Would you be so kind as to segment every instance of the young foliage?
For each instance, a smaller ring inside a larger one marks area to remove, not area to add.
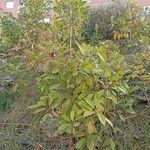
[[[70,135],[76,137],[77,141],[76,146],[77,149],[87,149],[91,150],[95,148],[98,142],[102,144],[106,148],[114,150],[117,145],[111,136],[117,132],[117,128],[115,126],[115,118],[124,121],[126,113],[134,113],[132,106],[134,101],[130,95],[134,90],[129,86],[129,82],[133,77],[132,70],[132,66],[128,65],[125,57],[120,54],[117,46],[108,41],[97,46],[93,46],[83,43],[81,45],[81,34],[80,30],[83,22],[85,21],[87,9],[85,2],[78,0],[61,0],[59,1],[53,1],[53,8],[54,14],[52,18],[50,26],[46,28],[51,38],[42,45],[38,44],[32,50],[33,50],[30,57],[31,61],[29,61],[31,65],[35,63],[35,58],[44,64],[46,62],[47,66],[42,75],[36,79],[41,93],[40,100],[34,105],[29,108],[33,109],[35,114],[42,116],[42,121],[45,121],[49,117],[58,117],[59,123],[59,129],[64,131]],[[38,56],[36,54],[38,48]],[[108,135],[105,131],[109,131]],[[106,137],[110,134],[109,138]]]
[[[0,32],[1,44],[5,45],[9,48],[13,48],[14,47],[20,42],[21,34],[21,28],[22,30],[20,22],[10,14],[8,13],[6,14],[0,14],[0,30],[1,30]]]
[[[113,123],[110,119],[115,115],[119,115],[124,114],[129,107],[132,108],[131,104],[126,102],[131,101],[126,96],[130,93],[130,89],[128,83],[130,76],[130,69],[124,59],[119,53],[114,51],[110,51],[107,47],[107,45],[103,44],[99,47],[92,47],[88,45],[83,44],[83,45],[78,44],[79,48],[76,48],[76,52],[75,52],[71,59],[66,59],[62,62],[61,56],[51,63],[50,66],[51,69],[44,73],[38,80],[38,84],[40,89],[43,94],[39,102],[35,105],[30,107],[35,110],[35,113],[43,113],[44,111],[43,118],[48,115],[50,116],[54,114],[59,117],[60,130],[65,130],[69,134],[74,135],[81,140],[77,143],[77,148],[82,149],[83,146],[86,146],[90,150],[94,148],[94,143],[96,144],[94,138],[97,133],[97,129],[96,125],[99,124],[108,128],[115,128]],[[121,107],[124,107],[122,111]],[[123,105],[126,104],[126,107]]]

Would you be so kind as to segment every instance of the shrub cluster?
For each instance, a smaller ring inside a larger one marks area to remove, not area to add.
[[[42,118],[42,122],[51,117],[57,117],[59,122],[59,129],[69,135],[74,139],[75,148],[83,150],[86,149],[92,150],[97,148],[100,149],[116,149],[119,142],[115,140],[114,136],[121,132],[121,129],[117,127],[117,121],[122,122],[131,115],[135,115],[133,108],[134,103],[137,96],[143,97],[143,88],[147,98],[149,91],[149,85],[150,77],[149,70],[150,64],[148,51],[145,52],[148,42],[148,24],[145,25],[144,21],[139,18],[136,13],[131,13],[138,9],[132,5],[128,5],[120,10],[113,8],[114,13],[109,8],[104,8],[90,13],[92,17],[87,22],[88,5],[81,0],[68,0],[52,1],[38,0],[35,5],[30,5],[36,1],[33,0],[26,0],[25,6],[22,10],[20,22],[22,30],[17,30],[16,34],[6,34],[9,43],[14,44],[14,49],[20,52],[18,57],[19,61],[19,65],[15,63],[16,67],[9,65],[10,67],[15,69],[17,75],[17,79],[22,81],[27,71],[35,76],[40,92],[40,98],[37,103],[29,107],[37,115]],[[132,56],[122,54],[122,49],[124,50],[125,46],[120,46],[116,41],[122,39],[134,45],[140,41],[144,51],[138,51],[136,55]],[[44,13],[48,5],[52,5],[53,13],[50,24],[45,24],[41,21],[48,15]],[[15,29],[17,25],[15,19],[10,21],[7,20],[2,32],[7,32],[11,24]],[[83,27],[86,23],[86,27],[83,31]],[[99,42],[102,38],[104,42]],[[16,44],[21,45],[19,48]],[[109,41],[105,39],[113,39]],[[17,57],[12,58],[16,60]]]

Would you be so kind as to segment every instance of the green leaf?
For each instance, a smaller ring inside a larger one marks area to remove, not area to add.
[[[58,130],[63,130],[67,129],[70,125],[71,124],[65,123],[60,125]]]
[[[95,125],[94,125],[89,121],[87,125],[88,134],[91,135],[95,132],[96,132],[96,130]]]
[[[53,108],[53,109],[58,107],[61,103],[63,99],[60,94],[59,92],[55,91],[51,91],[49,95],[48,94],[49,98],[49,106]]]
[[[60,117],[62,118],[62,119],[67,122],[70,122],[70,119],[65,115],[64,115]]]
[[[119,114],[120,119],[124,122],[126,119],[122,114]]]
[[[52,74],[54,74],[58,73],[60,69],[59,68],[55,68],[52,70]]]
[[[81,123],[75,122],[74,122],[73,126],[76,127],[78,127],[80,124]]]
[[[115,143],[112,139],[111,137],[110,141],[110,145],[112,150],[116,150],[115,149],[116,144]]]
[[[98,55],[103,62],[105,63],[106,61],[106,57],[107,59],[106,54],[106,50],[104,46],[103,45],[99,47],[98,52],[99,50]]]
[[[55,84],[49,87],[49,91],[54,90],[61,86],[61,84],[57,83],[59,84]]]
[[[76,43],[80,51],[81,51],[82,55],[86,55],[90,49],[90,46],[84,43],[83,42],[81,46],[76,40]]]
[[[85,99],[85,100],[94,110],[95,107],[93,101],[92,101],[89,99]]]
[[[102,143],[103,142],[101,138],[101,137],[96,134],[95,136],[94,134],[90,136],[93,140],[93,141]]]
[[[115,130],[116,133],[117,131],[122,134],[123,134],[123,130],[122,132],[121,128],[116,127]]]
[[[83,68],[85,72],[91,72],[91,69],[92,71],[95,67],[94,63],[90,60],[86,60],[83,65]],[[86,82],[87,82],[87,81],[86,80]]]
[[[77,143],[76,146],[77,149],[81,149],[82,150],[83,146],[84,148],[85,142],[85,138],[80,139]]]
[[[85,101],[80,101],[79,104],[85,111],[92,111],[94,109]]]
[[[102,100],[102,96],[103,92],[99,91],[101,92],[96,92],[94,95],[94,101],[93,99],[94,104],[96,107],[97,108],[98,108]]]
[[[41,123],[45,122],[46,120],[49,116],[49,114],[45,114],[42,118]]]
[[[90,94],[85,98],[88,99],[92,99],[93,98],[93,94],[92,93]]]
[[[98,55],[103,62],[105,63],[105,60],[102,54],[100,53],[98,53]]]
[[[41,88],[42,93],[45,89],[47,87],[45,86],[47,85],[42,85]]]
[[[50,105],[53,109],[58,107],[61,103],[63,99],[59,98],[55,99],[54,99],[52,103],[50,101]]]
[[[70,114],[70,118],[72,122],[74,119],[74,114],[75,116],[73,109]]]
[[[121,86],[117,88],[119,89],[119,90],[125,94],[127,94],[126,88],[122,86]]]
[[[126,108],[126,112],[133,114],[137,114],[136,113],[132,108],[128,108],[127,110]]]
[[[87,94],[88,93],[81,93],[78,98],[81,99],[85,98]]]
[[[40,102],[36,102],[38,103],[34,105],[28,107],[28,109],[34,109],[40,107],[45,106],[45,103],[41,101],[38,101]]]
[[[81,78],[77,78],[76,80],[76,84],[79,85],[81,82]]]
[[[86,83],[90,88],[93,84],[93,79],[90,77],[86,79]]]
[[[80,84],[81,89],[79,89],[83,92],[86,92],[87,90],[87,88],[85,82],[81,82],[81,86]]]
[[[77,76],[78,75],[78,71],[74,71],[72,75],[75,76]]]
[[[86,117],[90,116],[94,114],[94,111],[87,111],[85,112],[84,113],[84,117]]]
[[[108,119],[105,117],[107,123],[112,127],[113,127],[113,123]]]
[[[110,99],[116,104],[118,103],[117,98],[116,96],[115,98],[115,96],[111,94],[109,98]]]
[[[106,124],[106,118],[103,114],[99,113],[98,116],[99,119],[101,123],[105,126]]]
[[[87,142],[87,147],[89,150],[93,150],[94,148],[94,141],[90,139],[88,139]]]
[[[34,114],[37,114],[44,111],[46,109],[44,108],[39,108],[38,110],[34,111]]]
[[[95,108],[94,103],[91,99],[93,99],[93,94],[89,94],[86,98],[85,101],[94,109]]]

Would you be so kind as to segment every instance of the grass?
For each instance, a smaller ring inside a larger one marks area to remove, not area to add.
[[[2,118],[1,116],[0,129],[0,149],[5,150],[34,150],[35,147],[32,145],[36,145],[39,144],[43,146],[45,150],[59,150],[69,150],[68,148],[68,144],[65,139],[64,141],[62,135],[60,140],[58,137],[57,128],[56,123],[57,125],[57,120],[54,118],[50,118],[46,123],[42,124],[41,124],[34,122],[33,117],[29,111],[28,112],[27,108],[32,102],[21,100],[23,101],[19,100],[14,103],[9,111],[5,112],[3,116]],[[129,118],[124,122],[123,123],[118,121],[116,124],[123,132],[123,134],[120,133],[115,136],[114,137],[117,142],[118,140],[117,146],[117,150],[149,150],[150,148],[150,114],[150,108],[149,104],[138,105],[138,104],[134,107],[135,111],[141,114],[146,114],[144,115],[137,115],[130,118]],[[55,137],[56,135],[56,138],[50,140],[50,137]],[[102,150],[104,150],[103,147]]]
[[[2,91],[0,91],[0,112],[5,112],[8,108],[9,110],[10,106],[13,102],[12,98],[13,96],[12,95]]]

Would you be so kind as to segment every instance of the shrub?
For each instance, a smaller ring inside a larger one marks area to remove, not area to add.
[[[93,9],[89,11],[89,16],[88,20],[84,26],[83,27],[82,37],[83,39],[86,43],[90,43],[96,45],[98,45],[100,41],[107,40],[113,40],[118,44],[119,44],[121,52],[124,54],[133,54],[139,51],[144,48],[148,45],[148,39],[150,32],[150,27],[149,20],[145,19],[142,15],[142,9],[133,1],[126,1],[126,3],[115,1],[110,5],[106,7],[101,7],[97,9]],[[145,47],[142,46],[145,45]]]
[[[52,57],[59,54],[58,53],[59,51],[63,51],[65,53],[72,53],[72,48],[74,43],[71,41],[80,39],[80,34],[81,26],[86,18],[85,14],[87,13],[87,7],[86,5],[82,5],[86,3],[84,2],[79,0],[79,1],[70,2],[70,0],[65,1],[67,2],[60,1],[52,2],[48,0],[47,1],[43,0],[36,1],[36,5],[31,5],[32,1],[25,1],[25,7],[21,12],[21,17],[23,22],[25,23],[24,28],[24,37],[23,42],[26,47],[24,52],[26,59],[28,63],[25,63],[31,68],[35,68],[40,72],[44,72],[48,67],[49,62],[51,55]],[[45,24],[41,21],[48,15],[44,13],[48,5],[51,5],[52,9],[53,9],[51,13],[51,19],[50,24]],[[57,2],[57,7],[56,5]],[[36,14],[34,13],[37,12]]]
[[[40,100],[36,105],[31,106],[32,109],[35,109],[35,113],[43,114],[43,121],[50,115],[54,114],[59,117],[60,125],[60,129],[64,130],[68,133],[75,136],[79,140],[76,147],[82,150],[85,145],[90,150],[94,148],[96,143],[96,139],[99,140],[104,137],[99,137],[97,134],[100,128],[102,130],[106,128],[113,130],[115,130],[115,126],[113,124],[113,117],[118,115],[122,115],[126,112],[133,112],[132,109],[133,100],[129,97],[130,91],[128,84],[129,76],[128,74],[130,71],[124,59],[118,52],[110,51],[103,45],[98,48],[85,45],[78,45],[80,50],[76,49],[77,53],[75,53],[71,60],[66,58],[62,63],[62,58],[58,58],[53,63],[52,61],[50,68],[52,68],[38,79],[38,83],[40,88],[43,95]],[[97,129],[98,119],[102,123]],[[112,141],[114,139],[109,139]]]
[[[83,40],[85,40],[85,42],[94,43],[94,44],[98,44],[100,40],[111,39],[112,39],[113,28],[111,28],[112,18],[115,20],[121,16],[124,12],[125,11],[125,7],[124,3],[121,3],[117,1],[118,2],[113,2],[113,3],[107,6],[103,6],[96,9],[91,9],[89,12],[89,18],[87,22],[86,23],[83,28],[83,32],[82,37],[83,35]]]
[[[55,7],[54,5],[54,10],[56,11],[57,17],[55,15],[52,21],[50,33],[55,35],[50,42],[50,51],[42,51],[43,54],[50,54],[46,57],[41,58],[41,59],[48,62],[48,67],[41,76],[37,78],[38,85],[41,92],[40,100],[34,105],[30,107],[35,113],[42,117],[42,121],[44,121],[50,116],[57,116],[59,120],[59,129],[64,131],[77,140],[76,149],[82,149],[86,148],[91,150],[96,147],[96,143],[100,141],[102,143],[107,136],[115,133],[116,129],[114,123],[114,117],[121,118],[126,112],[133,113],[132,106],[134,102],[130,96],[131,89],[128,84],[132,72],[125,59],[119,52],[118,47],[111,43],[104,43],[96,47],[85,44],[79,44],[81,32],[80,32],[82,23],[85,19],[86,5],[80,0],[73,1],[67,0],[67,4],[60,0]],[[106,145],[114,150],[115,144],[114,139],[110,137]],[[101,130],[103,134],[98,135],[99,130]],[[105,133],[106,129],[111,132]]]
[[[11,14],[8,13],[6,14],[1,15],[0,21],[1,33],[1,44],[8,48],[12,48],[16,46],[19,42],[21,37],[21,25],[18,20],[11,15]]]
[[[113,40],[120,45],[120,50],[122,54],[127,55],[135,54],[136,53],[147,49],[148,47],[148,36],[150,33],[150,29],[149,21],[145,19],[142,15],[142,11],[140,7],[134,2],[130,2],[130,0],[127,4],[124,12],[120,17],[116,18],[113,19],[112,22],[111,28],[113,29]]]
[[[121,131],[116,122],[123,122],[129,114],[135,114],[132,108],[134,103],[133,94],[135,86],[130,84],[131,81],[135,81],[141,74],[141,66],[134,61],[134,65],[131,65],[127,60],[120,52],[120,48],[111,42],[105,42],[98,44],[99,37],[98,39],[99,28],[97,24],[94,24],[91,33],[94,37],[91,45],[86,44],[81,42],[82,27],[86,20],[86,16],[88,9],[87,5],[81,0],[68,0],[52,1],[54,2],[37,0],[35,5],[30,5],[36,1],[25,0],[25,8],[23,8],[21,15],[21,19],[24,31],[22,41],[26,48],[21,54],[25,56],[25,61],[16,66],[11,64],[10,68],[15,71],[17,78],[22,77],[28,73],[36,73],[34,72],[28,72],[32,69],[39,69],[41,73],[37,75],[37,83],[40,90],[40,98],[37,103],[29,108],[34,110],[35,114],[42,118],[41,120],[44,121],[50,117],[57,116],[59,123],[59,130],[61,130],[75,139],[76,149],[87,149],[91,150],[95,148],[110,149],[114,150],[117,146],[117,141],[115,141],[115,135]],[[45,16],[44,12],[47,5],[53,4],[53,15],[51,19],[51,24],[43,24],[41,21]],[[146,80],[149,79],[149,73],[142,72],[142,78],[146,76]],[[122,26],[117,24],[117,27],[121,32]],[[126,17],[124,21],[129,21]],[[98,46],[91,46],[95,44]],[[108,34],[110,33],[105,30]]]
[[[136,89],[133,94],[134,94],[134,96],[138,101],[139,102],[145,103],[149,103],[149,98],[150,88],[149,84],[150,86],[150,62],[149,58],[150,56],[150,52],[148,51],[142,51],[144,52],[137,53],[133,58],[131,62],[130,62],[133,67],[134,72],[133,73],[133,77],[137,77],[133,79],[135,80],[133,80],[131,81],[131,85],[136,87]]]

